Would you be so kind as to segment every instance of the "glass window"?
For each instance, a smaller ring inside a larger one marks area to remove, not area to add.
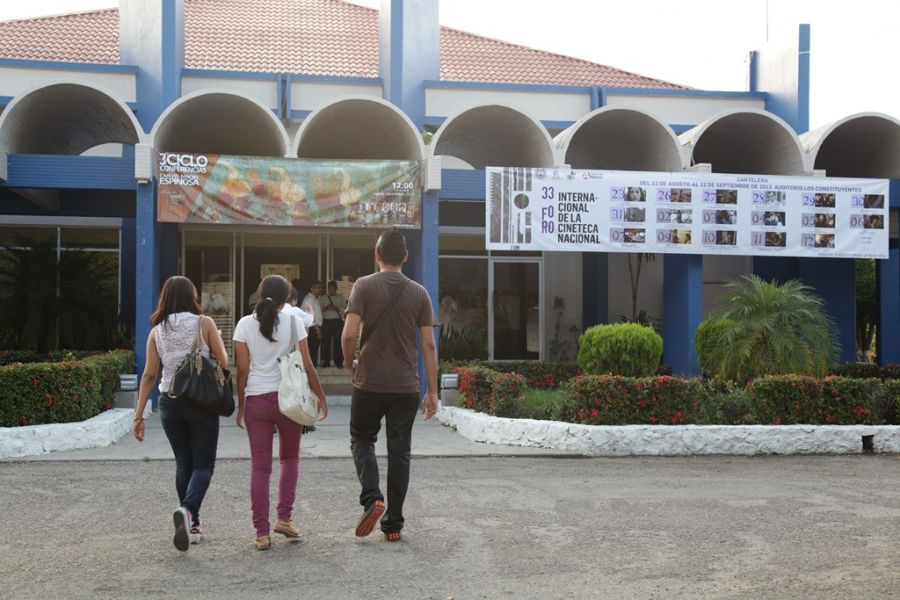
[[[470,360],[487,358],[487,308],[488,286],[488,261],[482,258],[441,258],[439,265],[439,303],[437,308],[440,324],[440,356],[442,360]]]

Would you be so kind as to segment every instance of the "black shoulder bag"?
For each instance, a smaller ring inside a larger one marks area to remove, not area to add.
[[[389,314],[396,304],[396,302],[411,280],[408,277],[398,288],[387,307],[373,319],[369,321],[363,321],[363,330],[360,339],[360,350],[371,335],[375,328],[375,326],[384,315]]]
[[[204,357],[201,353],[201,342],[203,315],[199,320],[195,339],[190,350],[174,373],[167,393],[169,397],[187,402],[207,412],[227,417],[234,413],[235,406],[230,371],[220,365],[216,359]]]

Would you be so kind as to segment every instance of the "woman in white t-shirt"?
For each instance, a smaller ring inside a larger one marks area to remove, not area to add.
[[[282,414],[277,406],[281,376],[278,359],[290,352],[291,328],[296,327],[302,356],[311,388],[318,398],[320,420],[327,416],[328,408],[316,371],[309,354],[306,329],[300,319],[282,312],[290,291],[290,282],[278,275],[269,275],[260,283],[258,300],[254,313],[244,317],[238,322],[233,335],[237,368],[237,390],[238,394],[237,425],[247,430],[251,452],[251,501],[257,549],[266,550],[271,546],[269,512],[269,485],[272,468],[272,447],[276,427],[278,432],[280,469],[278,494],[277,517],[273,531],[289,538],[298,538],[300,533],[291,520],[298,479],[300,443],[303,427]]]

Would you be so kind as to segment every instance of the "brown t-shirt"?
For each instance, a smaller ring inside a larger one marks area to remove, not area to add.
[[[411,280],[397,300],[396,305],[390,312],[379,317],[375,327],[361,350],[357,367],[353,380],[354,387],[367,391],[381,393],[408,393],[420,391],[417,367],[417,331],[421,327],[438,325],[430,297],[424,287]],[[367,316],[373,320],[387,308],[398,288],[408,278],[400,272],[384,271],[359,278],[354,284],[347,304],[347,312],[360,315],[364,330]]]

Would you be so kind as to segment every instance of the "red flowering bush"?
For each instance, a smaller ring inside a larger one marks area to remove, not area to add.
[[[830,376],[823,379],[791,375],[757,378],[749,384],[751,421],[761,424],[841,424],[845,425],[866,424],[883,424],[895,418],[897,397],[900,386],[883,384],[877,379],[862,379]]]
[[[473,366],[469,367],[460,367],[455,370],[458,376],[457,388],[459,393],[457,402],[458,406],[484,412],[488,408],[493,385],[493,379],[497,372],[485,367]]]
[[[11,427],[16,426],[83,421],[112,407],[120,373],[134,371],[134,352],[113,351],[105,354],[94,355],[82,360],[68,360],[54,363],[46,362],[7,365],[0,367],[0,426]]]
[[[524,376],[516,373],[496,373],[493,378],[491,392],[488,399],[488,407],[484,412],[492,415],[511,418],[521,418],[524,414],[522,403],[527,384]]]

